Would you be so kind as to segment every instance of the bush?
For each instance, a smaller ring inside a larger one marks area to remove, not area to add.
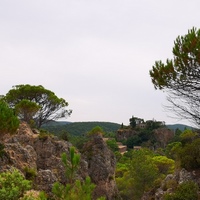
[[[102,128],[98,126],[94,127],[91,131],[89,131],[87,135],[89,136],[102,135],[104,134],[104,132]]]
[[[179,151],[179,155],[181,163],[181,167],[183,167],[188,170],[197,169],[200,167],[200,147],[199,149],[200,143],[200,138],[195,140],[191,143],[187,144]]]
[[[36,191],[34,190],[30,190],[26,192],[24,196],[19,199],[22,200],[47,200],[47,194],[46,196],[45,192],[41,191],[43,192]]]
[[[175,164],[174,160],[170,159],[165,156],[156,156],[152,158],[152,159],[154,163],[158,168],[159,169],[159,173],[163,174],[167,174],[166,175],[174,172]]]
[[[185,182],[179,185],[176,190],[173,194],[167,194],[164,196],[164,200],[198,200],[198,185],[192,181],[188,181],[186,182]]]
[[[47,131],[42,129],[40,129],[40,132],[38,138],[43,141],[46,141],[49,137],[53,137],[53,135]]]
[[[23,196],[24,192],[30,189],[31,189],[31,183],[29,180],[25,180],[24,176],[16,169],[13,168],[9,171],[7,171],[0,174],[0,199],[13,200],[17,200],[21,197]]]
[[[88,175],[86,178],[83,182],[74,179],[75,173],[78,170],[80,161],[80,155],[75,152],[75,148],[71,146],[70,151],[70,155],[68,158],[65,152],[61,156],[62,161],[65,167],[66,173],[65,173],[67,178],[69,178],[69,183],[65,185],[59,182],[54,183],[53,186],[52,191],[54,195],[57,200],[80,200],[78,199],[85,200],[92,200],[92,195],[93,191],[96,186],[91,181],[90,177]],[[96,200],[105,200],[104,196]]]
[[[27,166],[24,168],[26,179],[31,180],[33,180],[36,176],[37,174],[36,169],[32,168],[28,168]]]
[[[106,143],[110,149],[114,152],[119,150],[117,143],[115,139],[109,139],[111,140],[107,140]]]
[[[10,108],[8,106],[4,101],[0,100],[0,130],[1,133],[8,133],[12,134],[16,132],[16,131],[19,126],[19,120],[14,114],[13,110]]]

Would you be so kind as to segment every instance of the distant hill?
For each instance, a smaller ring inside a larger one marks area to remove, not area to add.
[[[190,129],[191,130],[196,128],[193,128],[193,127],[182,124],[172,124],[174,125],[170,124],[172,125],[166,125],[169,129],[174,130],[178,129],[182,131],[186,129]]]
[[[88,132],[95,127],[98,126],[102,128],[104,132],[115,132],[119,129],[121,125],[116,123],[108,122],[71,122],[66,122],[52,121],[54,122],[50,122],[47,124],[42,126],[42,128],[47,130],[52,133],[57,134],[58,134],[64,131],[69,133],[69,134],[77,136],[82,135]]]
[[[52,121],[42,126],[42,128],[47,130],[52,133],[57,134],[61,133],[62,132],[68,132],[69,134],[77,136],[82,135],[88,132],[92,129],[97,126],[100,126],[103,130],[105,132],[115,132],[119,129],[121,125],[116,123],[110,122],[77,122],[59,121]],[[170,129],[176,131],[174,130],[178,129],[182,131],[186,129],[194,129],[193,127],[182,124],[169,124],[165,125]]]
[[[65,125],[70,123],[72,122],[64,121],[57,121],[51,120],[53,121],[50,121],[47,123],[43,125],[43,127],[50,126],[60,126]]]

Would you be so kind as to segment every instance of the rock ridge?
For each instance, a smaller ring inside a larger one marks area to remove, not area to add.
[[[54,136],[40,136],[36,130],[32,131],[30,127],[24,122],[22,122],[16,134],[11,136],[7,135],[3,136],[4,151],[5,153],[0,158],[0,172],[7,170],[13,167],[19,169],[26,177],[26,169],[28,168],[36,170],[36,175],[34,178],[34,189],[44,190],[47,194],[51,194],[52,186],[54,182],[59,181],[62,183],[67,183],[67,180],[65,176],[65,169],[61,160],[61,154],[64,152],[69,155],[69,150],[72,144],[66,141],[63,141]],[[93,200],[101,196],[105,196],[107,200],[120,199],[114,177],[116,160],[114,155],[108,148],[101,136],[92,138],[86,145],[85,143],[84,151],[81,155],[80,167],[76,175],[77,179],[83,180],[88,174],[93,182],[97,185],[94,191]]]

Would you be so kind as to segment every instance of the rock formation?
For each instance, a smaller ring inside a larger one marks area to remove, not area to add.
[[[119,129],[117,132],[116,138],[117,136],[117,141],[127,140],[129,138],[134,136],[138,134],[138,132],[134,130],[130,129]]]
[[[159,144],[159,145],[161,148],[165,148],[167,144],[174,136],[174,132],[172,130],[165,128],[157,128],[159,129],[155,129],[153,132],[156,140]]]
[[[68,142],[57,139],[57,137],[38,134],[35,130],[34,133],[26,123],[22,122],[16,135],[10,136],[6,135],[3,139],[3,143],[5,147],[3,156],[0,157],[0,171],[4,171],[13,167],[19,169],[26,177],[27,169],[34,169],[36,173],[34,180],[35,189],[43,190],[49,194],[51,194],[52,186],[54,182],[59,181],[62,183],[66,183],[65,170],[61,160],[61,154],[64,152],[69,154],[69,150],[72,145]],[[100,196],[106,196],[108,200],[117,199],[118,193],[116,185],[114,180],[115,162],[115,158],[112,152],[109,150],[101,137],[97,138],[93,138],[85,147],[84,153],[81,157],[81,161],[80,168],[78,172],[76,177],[80,179],[84,179],[88,174],[91,178],[92,182],[94,182],[97,186],[94,191],[94,199]]]
[[[94,193],[94,198],[101,196],[105,196],[108,200],[116,199],[120,199],[115,182],[115,170],[116,160],[114,155],[112,151],[108,148],[101,135],[94,135],[90,141],[84,146],[83,151],[83,155],[88,164],[88,174],[91,178],[92,182],[93,182],[97,185],[95,190]]]
[[[166,193],[172,193],[179,184],[189,181],[193,181],[199,185],[200,185],[200,180],[199,171],[194,171],[190,172],[184,169],[184,168],[179,171],[175,172],[174,174],[170,174],[166,176],[166,177],[162,182],[160,186],[160,187],[145,194],[144,195],[142,199],[143,200],[149,200],[151,196],[151,198],[157,200],[161,200],[165,199],[163,198]]]

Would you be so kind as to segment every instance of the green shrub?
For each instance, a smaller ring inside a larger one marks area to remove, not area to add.
[[[191,143],[187,144],[183,147],[182,148],[179,152],[179,156],[181,163],[181,167],[183,167],[188,170],[197,169],[199,169],[200,165],[200,147],[199,149],[200,143],[200,138],[195,140]]]
[[[119,150],[117,142],[114,138],[112,139],[110,139],[106,141],[106,143],[110,149],[114,152]]]
[[[167,190],[171,188],[173,189],[177,188],[178,183],[177,182],[176,180],[172,179],[171,179],[167,181],[164,188],[162,189]]]
[[[24,176],[16,169],[13,168],[9,171],[5,171],[7,172],[0,173],[0,199],[5,200],[17,200],[21,197],[23,196],[24,192],[30,189],[31,189],[31,181],[27,180],[25,180]]]
[[[17,128],[19,127],[19,122],[20,124],[19,120],[14,114],[13,110],[10,108],[8,106],[3,100],[0,100],[0,130],[1,133],[8,133],[12,134],[16,132]]]
[[[80,155],[75,152],[75,148],[71,146],[70,150],[70,154],[69,158],[64,152],[61,156],[62,161],[65,167],[66,173],[66,177],[69,178],[69,183],[65,185],[62,185],[64,184],[58,182],[54,183],[52,190],[52,192],[57,200],[80,200],[78,199],[85,200],[92,200],[92,194],[95,187],[95,184],[92,183],[90,178],[89,176],[82,182],[79,180],[74,180],[75,172],[78,170],[80,161]],[[102,197],[100,198],[96,200],[106,200],[104,199],[106,198]]]
[[[36,176],[37,174],[36,169],[32,168],[28,168],[27,166],[24,168],[25,174],[26,179],[31,180],[33,180]]]
[[[38,138],[43,141],[46,141],[49,137],[53,137],[53,135],[47,131],[42,129],[40,129],[40,132]]]
[[[174,172],[175,164],[174,160],[170,159],[165,156],[156,156],[152,158],[152,159],[154,163],[158,168],[159,169],[159,173],[163,174],[167,174],[166,175]]]
[[[46,196],[45,192],[41,191],[42,192],[31,190],[30,190],[26,192],[24,196],[19,199],[22,200],[47,200],[47,194]]]
[[[76,180],[74,184],[68,184],[65,186],[60,183],[55,183],[52,190],[54,194],[55,194],[58,199],[71,200],[81,199],[82,200],[91,200],[92,198],[92,193],[95,187],[95,186],[92,182],[91,184],[91,179],[88,177],[86,177],[86,180],[82,183],[81,184],[80,180]]]
[[[102,128],[98,126],[94,127],[91,131],[89,131],[87,135],[89,136],[102,135],[104,134],[104,132]]]
[[[164,196],[164,200],[198,200],[198,185],[192,181],[188,181],[186,182],[185,182],[179,185],[176,190],[173,194],[167,194]]]

